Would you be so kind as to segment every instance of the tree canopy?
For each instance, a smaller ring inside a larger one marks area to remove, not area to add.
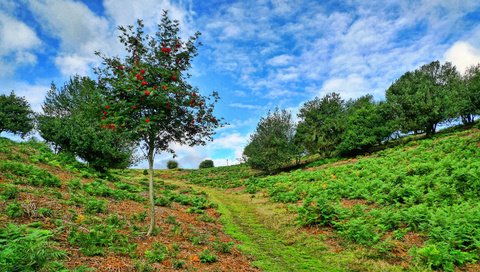
[[[267,117],[262,117],[257,126],[255,132],[251,135],[249,143],[244,149],[244,153],[247,157],[247,164],[253,168],[269,171],[273,171],[283,167],[290,162],[294,161],[300,155],[300,149],[294,144],[295,129],[295,125],[289,112],[277,108],[272,112],[268,112]]]
[[[34,127],[34,113],[31,109],[29,103],[24,99],[26,98],[16,96],[13,91],[8,95],[0,95],[0,132],[8,132],[20,135],[23,139]]]
[[[138,20],[136,26],[118,27],[121,32],[120,41],[124,46],[127,54],[124,58],[108,56],[100,52],[96,54],[103,59],[104,65],[95,70],[104,89],[103,117],[104,128],[126,133],[130,139],[141,144],[142,149],[149,163],[150,177],[150,188],[151,222],[148,234],[152,233],[155,223],[155,218],[153,188],[153,167],[155,154],[162,152],[173,152],[169,145],[173,142],[191,146],[202,145],[213,138],[214,129],[222,125],[220,120],[213,115],[214,106],[218,99],[218,94],[214,92],[209,96],[202,95],[199,90],[186,82],[189,76],[187,72],[191,65],[191,61],[197,54],[199,31],[185,41],[180,36],[179,22],[170,20],[166,10],[155,34],[149,35],[145,33],[143,21]]]
[[[109,130],[101,129],[101,120],[97,117],[102,114],[102,110],[99,106],[102,102],[100,95],[101,93],[95,81],[87,77],[73,76],[65,85],[59,89],[53,84],[48,92],[43,105],[43,114],[38,115],[38,130],[43,138],[55,146],[57,150],[70,153],[86,161],[94,168],[102,172],[109,168],[125,168],[132,164],[135,160],[133,155],[135,150],[135,145],[122,135]]]

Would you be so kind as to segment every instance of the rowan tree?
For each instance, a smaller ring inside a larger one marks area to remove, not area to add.
[[[200,94],[198,90],[187,82],[189,75],[187,71],[191,66],[192,58],[197,55],[197,50],[199,31],[184,41],[179,35],[180,30],[178,21],[171,21],[166,10],[154,35],[149,35],[144,32],[144,25],[142,20],[138,20],[135,26],[119,27],[121,34],[118,39],[126,48],[126,57],[110,57],[100,52],[96,53],[103,59],[103,66],[96,69],[100,84],[105,85],[105,101],[103,105],[104,111],[102,116],[104,128],[126,132],[131,139],[139,142],[149,165],[149,184],[150,224],[147,235],[151,234],[155,225],[154,187],[153,179],[154,173],[153,169],[155,154],[163,152],[174,152],[169,145],[174,142],[189,146],[202,145],[212,138],[215,128],[222,126],[222,122],[213,115],[214,107],[219,95],[215,92],[208,96]]]

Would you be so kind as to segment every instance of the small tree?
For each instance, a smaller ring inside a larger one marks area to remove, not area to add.
[[[208,160],[208,159],[203,161],[199,164],[199,168],[212,168],[214,167],[214,163],[213,160]]]
[[[101,104],[100,91],[95,81],[87,77],[74,76],[60,88],[52,84],[42,107],[44,112],[37,117],[39,134],[48,142],[54,145],[57,150],[70,153],[88,162],[91,167],[103,172],[110,168],[126,168],[134,162],[134,152],[135,148],[134,144],[125,137],[111,130],[106,130],[101,128],[101,121],[98,117],[104,111],[97,105]]]
[[[23,139],[34,127],[34,114],[25,98],[16,96],[13,91],[8,95],[0,95],[0,132],[8,132],[20,135]]]
[[[214,104],[218,99],[218,94],[214,93],[210,96],[203,96],[185,80],[190,76],[187,72],[191,65],[192,58],[197,55],[196,41],[201,33],[197,33],[184,42],[179,36],[179,22],[170,20],[165,10],[157,31],[153,36],[145,35],[143,22],[139,19],[136,26],[118,27],[121,32],[120,41],[125,47],[127,54],[126,58],[109,57],[97,52],[104,62],[104,67],[96,69],[100,82],[106,87],[105,100],[103,107],[106,113],[104,117],[105,128],[126,132],[131,139],[142,143],[141,147],[149,163],[150,179],[149,185],[150,223],[147,235],[151,234],[155,225],[154,186],[153,179],[153,169],[155,154],[162,152],[175,152],[168,146],[173,142],[192,146],[205,144],[207,140],[211,140],[215,128],[222,125],[213,114]]]
[[[250,141],[245,148],[243,153],[247,156],[247,164],[253,168],[269,171],[273,171],[281,168],[294,161],[300,153],[300,149],[294,144],[295,126],[290,113],[285,110],[281,110],[277,108],[274,112],[268,112],[266,117],[261,118],[254,133],[250,136]]]
[[[167,161],[167,168],[170,169],[177,169],[178,167],[178,162],[174,160],[171,160]]]

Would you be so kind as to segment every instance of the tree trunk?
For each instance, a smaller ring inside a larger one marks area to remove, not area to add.
[[[148,154],[149,172],[150,176],[149,181],[149,192],[150,212],[150,223],[149,228],[147,233],[147,237],[151,235],[154,229],[156,224],[155,213],[154,191],[154,182],[153,184],[154,171],[153,167],[154,161],[154,149],[153,147],[149,147]]]
[[[426,131],[426,137],[429,137],[435,134],[436,128],[436,124],[429,124],[428,126],[427,124]]]

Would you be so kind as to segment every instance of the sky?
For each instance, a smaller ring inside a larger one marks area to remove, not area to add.
[[[480,63],[480,0],[374,1],[250,0],[228,1],[211,0],[193,1],[145,0],[0,0],[0,94],[6,94],[13,90],[27,99],[35,111],[40,112],[42,103],[51,83],[61,86],[74,74],[94,77],[93,68],[101,65],[101,60],[93,52],[100,51],[110,56],[123,56],[124,50],[118,39],[117,26],[133,25],[137,19],[143,19],[148,33],[154,32],[164,10],[168,10],[171,17],[178,20],[184,37],[188,37],[197,31],[201,31],[199,54],[194,60],[189,81],[203,93],[219,92],[221,98],[214,113],[230,124],[217,130],[213,140],[205,146],[189,147],[171,143],[177,154],[176,159],[182,168],[196,168],[203,159],[212,159],[216,166],[236,163],[261,117],[277,106],[291,111],[294,117],[305,102],[330,92],[339,92],[344,100],[372,93],[376,100],[383,100],[386,89],[404,73],[434,60],[451,61],[462,73],[468,66]],[[164,168],[167,160],[173,157],[169,154],[159,154],[154,167]],[[136,167],[147,167],[144,160]]]

